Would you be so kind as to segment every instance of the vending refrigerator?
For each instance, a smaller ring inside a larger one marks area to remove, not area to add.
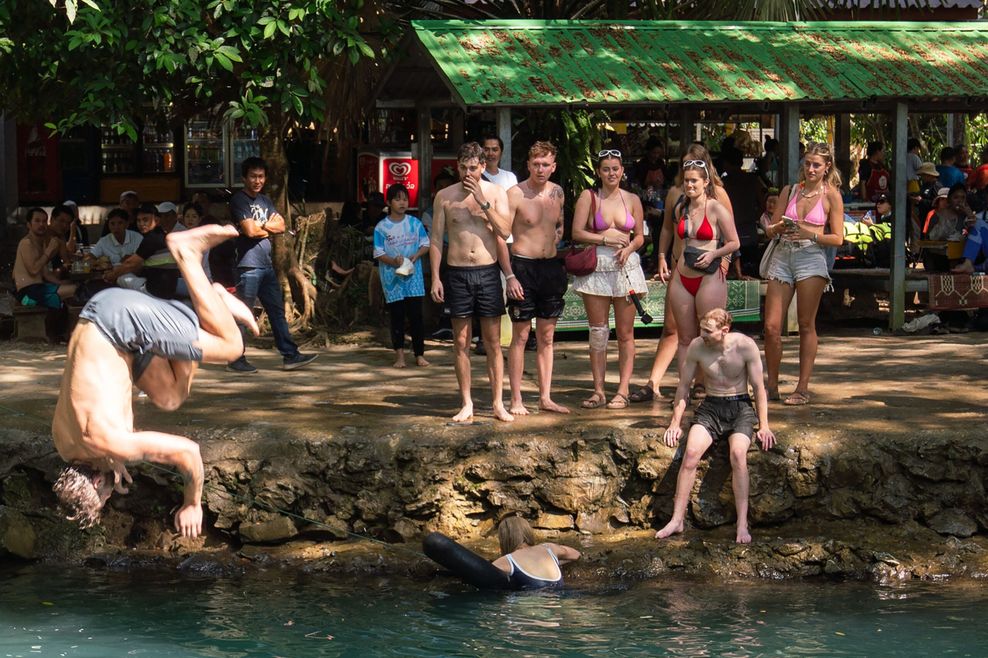
[[[421,209],[418,196],[419,162],[412,155],[410,151],[388,151],[368,149],[359,153],[357,159],[358,180],[357,199],[362,203],[366,201],[369,194],[373,192],[385,193],[392,184],[403,184],[409,191],[409,208]],[[440,171],[447,169],[456,177],[456,157],[451,154],[435,153],[433,157],[429,180],[432,181]]]
[[[189,122],[186,127],[185,142],[185,188],[194,188],[239,187],[243,185],[239,167],[246,158],[260,155],[257,130],[237,127],[229,123],[218,124],[206,119],[197,119]]]

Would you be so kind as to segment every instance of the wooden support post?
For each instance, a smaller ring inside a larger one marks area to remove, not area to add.
[[[507,107],[499,107],[496,111],[496,115],[497,133],[503,143],[503,151],[499,167],[512,171],[512,135],[511,108]]]
[[[780,185],[794,184],[798,178],[799,168],[799,161],[798,146],[800,139],[800,132],[799,128],[800,120],[799,107],[797,103],[786,103],[783,107],[781,122],[785,140],[782,141],[783,169],[784,175]]]
[[[422,210],[428,206],[431,198],[431,177],[433,154],[433,147],[431,139],[432,119],[431,108],[420,104],[417,108],[417,133],[418,153],[412,155],[418,158],[418,180],[417,209],[421,215]]]
[[[945,133],[947,142],[947,146],[954,146],[955,143],[956,117],[954,113],[948,113],[946,116],[946,122]],[[937,158],[939,154],[930,154]],[[939,163],[939,158],[934,161]]]
[[[908,109],[906,103],[900,102],[895,105],[894,126],[894,151],[897,155],[894,172],[894,219],[892,235],[893,248],[890,275],[890,307],[889,326],[891,330],[901,329],[904,322],[905,290],[905,273],[906,268],[905,255],[907,216],[907,198],[906,160],[905,156],[908,131]]]
[[[680,126],[679,135],[679,153],[677,156],[682,154],[690,143],[695,140],[694,132],[695,128],[694,118],[696,113],[690,108],[687,107],[680,110],[679,122]]]
[[[850,181],[853,165],[851,160],[850,145],[851,134],[849,113],[842,113],[837,115],[835,122],[835,138],[834,151],[837,165],[842,175],[842,184],[845,190],[850,190]]]

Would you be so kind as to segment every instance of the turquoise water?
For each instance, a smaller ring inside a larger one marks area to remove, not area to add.
[[[281,572],[231,579],[200,579],[157,573],[123,573],[33,566],[0,570],[0,656],[199,656],[218,657],[275,656],[414,656],[493,655],[541,656],[752,655],[988,655],[988,593],[983,585],[913,584],[892,588],[856,583],[713,583],[684,580],[667,580],[605,589],[576,587],[560,592],[482,594],[442,577],[424,584],[370,577],[361,585],[334,582],[332,576]]]

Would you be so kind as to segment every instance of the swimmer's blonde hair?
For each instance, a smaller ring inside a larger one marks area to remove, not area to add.
[[[94,480],[100,472],[86,465],[80,464],[72,464],[62,470],[53,487],[61,510],[65,513],[67,520],[77,522],[80,528],[85,529],[98,524],[104,503],[97,490]]]
[[[530,148],[528,152],[528,159],[531,160],[538,157],[551,156],[554,158],[557,156],[557,147],[552,143],[548,141],[536,141]]]
[[[705,313],[700,320],[701,324],[708,321],[714,322],[718,328],[730,328],[732,324],[732,316],[725,309],[719,308],[715,308]]]
[[[534,532],[528,522],[520,516],[514,514],[507,517],[500,522],[498,526],[498,538],[502,554],[506,555],[516,550],[522,543],[533,546],[537,543]]]
[[[839,190],[842,183],[842,178],[838,169],[835,165],[833,150],[829,144],[822,142],[811,142],[807,147],[804,154],[804,159],[809,156],[818,156],[824,159],[827,166],[827,170],[825,174],[825,182],[832,187]],[[798,177],[798,182],[802,184],[805,180],[805,168],[800,166]]]

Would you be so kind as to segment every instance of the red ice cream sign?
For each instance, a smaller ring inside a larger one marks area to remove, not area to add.
[[[393,158],[385,156],[382,160],[382,173],[383,191],[386,195],[390,185],[403,184],[409,191],[409,207],[417,207],[418,195],[418,164],[417,160],[405,157]]]

